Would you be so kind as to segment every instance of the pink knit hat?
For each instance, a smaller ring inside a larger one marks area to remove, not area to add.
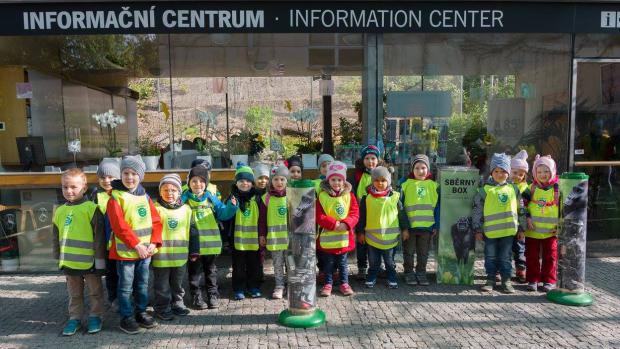
[[[343,162],[337,161],[333,161],[335,162],[331,162],[329,166],[327,171],[326,178],[328,180],[333,176],[338,176],[342,178],[344,180],[346,180],[346,176],[347,166]]]
[[[537,154],[535,158],[535,161],[533,167],[533,175],[534,179],[538,179],[536,177],[536,170],[538,166],[543,165],[547,166],[550,169],[551,173],[551,177],[552,179],[556,177],[556,171],[557,173],[556,165],[555,161],[552,159],[550,155],[542,156],[541,156]]]
[[[527,172],[529,171],[529,166],[527,162],[528,154],[526,150],[522,150],[516,154],[511,160],[511,169],[519,169],[523,170]]]

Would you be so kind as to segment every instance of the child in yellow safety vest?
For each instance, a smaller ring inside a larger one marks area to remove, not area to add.
[[[222,240],[218,221],[224,221],[233,217],[237,209],[236,200],[234,198],[226,204],[222,203],[208,188],[211,166],[207,163],[200,163],[191,169],[187,177],[187,182],[189,189],[182,194],[182,202],[186,203],[192,208],[191,235],[193,231],[198,236],[199,248],[197,253],[191,253],[188,265],[188,271],[190,290],[192,297],[192,307],[198,310],[219,308],[218,298],[217,273],[216,259],[222,249]],[[200,284],[201,266],[207,293],[207,300],[205,304]]]
[[[229,233],[232,237],[232,284],[235,300],[243,300],[247,291],[252,298],[261,297],[260,286],[261,277],[260,268],[260,247],[258,231],[258,221],[259,213],[258,202],[259,198],[254,187],[255,174],[251,168],[239,162],[235,174],[235,181],[231,189],[231,194],[228,200],[236,199],[239,208],[229,225]]]
[[[254,186],[256,193],[256,197],[260,202],[260,199],[268,190],[271,167],[263,163],[258,163],[253,170],[255,181]],[[266,251],[265,246],[260,246],[259,249],[260,264],[259,267],[260,279],[262,283],[264,276],[264,262]]]
[[[484,241],[485,271],[487,275],[487,281],[480,291],[491,292],[496,284],[495,277],[498,270],[501,276],[502,291],[506,293],[514,293],[515,291],[510,279],[512,270],[511,256],[512,244],[516,235],[522,239],[525,222],[524,217],[523,203],[517,186],[507,181],[510,173],[510,157],[505,154],[496,154],[492,157],[490,167],[491,176],[474,197],[472,216],[472,224],[477,240]]]
[[[128,334],[139,334],[143,328],[154,328],[157,324],[152,316],[147,313],[149,270],[151,258],[161,246],[162,222],[156,208],[141,184],[144,177],[146,167],[140,156],[124,156],[121,162],[121,179],[112,182],[112,196],[107,205],[107,212],[113,233],[109,254],[110,258],[116,260],[119,279],[118,294],[119,312],[121,316],[120,329]]]
[[[112,237],[112,233],[107,213],[107,204],[111,196],[112,186],[112,181],[120,178],[120,170],[118,161],[114,159],[103,159],[100,163],[97,170],[98,186],[91,195],[91,199],[99,208],[104,218],[104,229],[105,233],[106,249],[109,249],[110,241]],[[118,285],[118,276],[116,266],[116,261],[109,258],[108,254],[106,254],[106,263],[105,284],[107,292],[107,297],[113,311],[118,311],[117,291]]]
[[[511,174],[510,179],[518,188],[523,198],[529,197],[529,186],[527,182],[527,176],[529,169],[529,165],[527,161],[528,154],[526,150],[522,150],[511,159]],[[515,237],[512,248],[514,263],[515,261],[516,275],[517,280],[522,283],[526,282],[526,270],[525,247],[525,239],[519,239]]]
[[[558,180],[555,161],[549,155],[541,157],[537,154],[532,171],[534,180],[525,198],[527,211],[527,229],[525,233],[526,278],[528,283],[528,291],[537,291],[539,282],[543,282],[542,291],[547,292],[555,288],[556,282],[557,260],[557,227],[559,219],[559,208],[560,198]]]
[[[289,176],[289,171],[287,167],[280,165],[272,168],[268,191],[261,198],[258,203],[259,209],[259,221],[258,226],[260,243],[265,245],[267,250],[272,254],[274,272],[275,286],[272,295],[272,299],[280,299],[283,297],[285,282],[285,255],[288,248],[288,212],[286,196],[286,188]]]
[[[168,174],[161,178],[159,185],[159,197],[156,204],[157,210],[162,220],[163,229],[162,234],[162,245],[157,254],[152,257],[152,262],[154,277],[154,292],[155,298],[153,304],[155,316],[164,321],[170,321],[174,319],[174,315],[185,316],[191,313],[184,303],[183,298],[185,293],[182,286],[189,254],[190,244],[190,227],[192,211],[189,206],[181,202],[182,179],[176,174]]]
[[[362,236],[368,246],[369,256],[369,268],[365,286],[372,289],[375,285],[382,258],[386,268],[388,279],[388,287],[394,289],[398,288],[397,277],[394,259],[396,248],[400,240],[401,231],[406,232],[409,226],[408,220],[400,200],[400,193],[393,191],[391,186],[392,176],[387,167],[379,166],[371,170],[372,185],[367,188],[367,194],[363,196],[359,204],[360,218],[356,230],[358,236]]]
[[[359,218],[358,204],[350,183],[346,181],[346,164],[339,161],[335,161],[329,164],[326,178],[321,184],[321,190],[316,207],[316,220],[320,230],[317,240],[317,247],[322,253],[324,259],[323,266],[325,273],[325,283],[320,293],[323,297],[330,296],[333,288],[333,273],[337,268],[340,273],[340,292],[346,296],[354,294],[348,280],[348,271],[347,254],[355,248],[355,237],[354,230]]]
[[[104,302],[103,287],[101,277],[105,270],[105,235],[103,229],[103,217],[96,204],[88,200],[84,195],[87,190],[87,182],[85,174],[79,169],[74,168],[63,173],[61,179],[63,196],[67,202],[56,209],[53,219],[53,255],[59,262],[59,269],[65,274],[69,296],[69,320],[63,330],[63,335],[67,336],[74,335],[81,326],[81,320],[84,308],[84,285],[88,288],[90,311],[87,327],[89,333],[96,333],[100,331],[102,326],[102,316],[104,312]]]
[[[424,154],[418,154],[413,159],[410,172],[407,179],[401,186],[401,199],[408,221],[408,230],[403,232],[403,249],[405,282],[410,285],[428,286],[429,284],[426,274],[426,269],[432,237],[436,236],[439,225],[439,186],[432,178],[429,158]],[[417,259],[418,264],[414,265],[414,255]]]

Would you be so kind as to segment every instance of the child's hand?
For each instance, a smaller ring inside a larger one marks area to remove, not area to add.
[[[527,226],[528,230],[533,231],[535,230],[535,228],[533,224],[532,220],[529,216],[527,219]]]
[[[357,242],[361,244],[365,244],[365,234],[358,234],[357,237],[358,242],[357,240]]]
[[[348,231],[349,229],[347,224],[342,222],[339,222],[339,226],[338,224],[337,229],[339,231]]]
[[[134,249],[138,254],[140,259],[145,259],[149,257],[149,253],[147,247],[142,244],[137,244]]]
[[[438,231],[436,228],[434,229],[432,229],[432,235],[430,236],[435,237],[437,235]]]
[[[147,250],[149,254],[149,255],[153,255],[155,253],[156,245],[152,243],[148,245]]]
[[[259,243],[260,247],[265,247],[266,245],[266,238],[263,236],[259,236]]]
[[[197,254],[191,254],[189,258],[190,260],[190,261],[194,262],[198,260],[199,255]]]
[[[232,205],[237,206],[237,200],[235,196],[233,195],[232,195],[230,200],[232,204]]]
[[[410,235],[408,229],[403,229],[402,232],[402,239],[403,241],[407,241],[410,237]]]
[[[338,220],[335,224],[334,229],[334,231],[340,231],[339,227],[340,227],[341,222],[339,221]]]
[[[525,236],[524,232],[521,231],[517,233],[517,239],[520,240],[524,240],[525,238]]]
[[[475,235],[475,239],[478,241],[483,241],[483,233],[481,232],[476,232]]]

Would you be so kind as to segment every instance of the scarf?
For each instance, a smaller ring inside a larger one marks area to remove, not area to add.
[[[251,190],[246,191],[242,191],[238,188],[236,184],[233,184],[231,188],[231,195],[235,196],[238,202],[240,210],[243,212],[246,210],[247,206],[251,199],[255,196],[257,192],[255,188],[253,187],[249,189]]]

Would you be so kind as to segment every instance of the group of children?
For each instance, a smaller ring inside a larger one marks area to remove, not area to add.
[[[273,260],[275,286],[271,295],[275,300],[283,297],[286,282],[285,253],[288,248],[288,219],[286,194],[288,182],[303,179],[303,165],[299,157],[293,156],[284,163],[271,168],[261,163],[253,169],[238,163],[229,197],[222,202],[216,187],[210,181],[211,164],[200,159],[193,162],[184,185],[177,174],[167,174],[160,180],[158,199],[152,200],[142,186],[146,166],[139,156],[125,156],[119,164],[104,159],[98,169],[99,187],[88,199],[86,175],[77,168],[62,173],[62,193],[67,202],[56,210],[54,217],[55,252],[61,269],[66,276],[69,296],[69,320],[63,331],[64,336],[75,334],[80,327],[84,304],[83,290],[86,284],[91,306],[87,325],[88,333],[100,332],[104,309],[102,275],[106,275],[107,300],[119,309],[121,330],[131,335],[158,324],[147,312],[149,269],[153,268],[154,316],[165,322],[190,313],[183,300],[185,292],[182,286],[187,269],[192,309],[218,308],[217,257],[222,253],[223,238],[229,237],[232,254],[232,285],[235,300],[260,297],[265,251],[269,252]],[[319,156],[320,178],[315,180],[316,195],[317,251],[321,296],[330,296],[335,283],[339,283],[338,291],[345,296],[355,294],[349,283],[348,252],[356,250],[359,277],[369,289],[374,287],[384,264],[389,288],[398,288],[394,254],[402,240],[406,284],[428,285],[426,268],[431,241],[439,226],[439,187],[432,178],[429,158],[421,153],[413,158],[410,172],[398,191],[392,188],[392,168],[383,167],[378,147],[370,145],[363,149],[352,178],[347,179],[347,165],[326,154]],[[532,185],[527,184],[527,153],[521,152],[512,161],[506,154],[495,154],[491,162],[491,175],[474,199],[473,226],[477,238],[485,240],[485,266],[488,279],[482,290],[492,291],[499,273],[504,292],[515,292],[511,284],[511,250],[516,252],[517,278],[527,275],[528,289],[535,291],[540,280],[545,290],[554,288],[557,253],[556,231],[559,201],[555,164],[550,157],[537,157],[534,163]],[[206,290],[204,295],[200,282],[202,274]],[[542,252],[542,267],[538,257]]]

